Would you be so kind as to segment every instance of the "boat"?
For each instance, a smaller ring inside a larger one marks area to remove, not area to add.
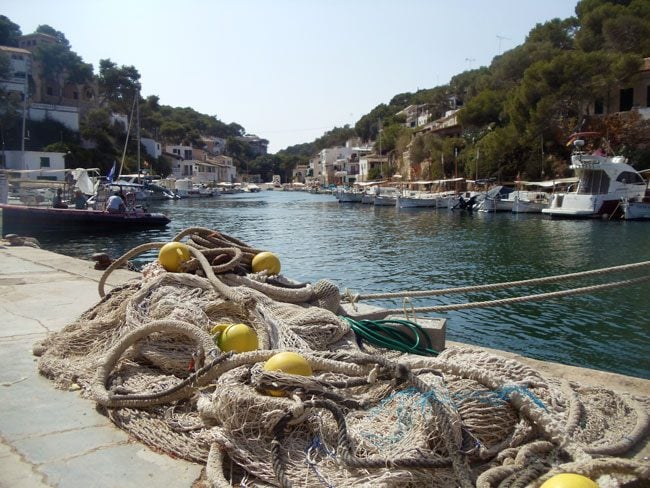
[[[486,212],[490,213],[495,212],[512,212],[514,201],[512,194],[515,189],[504,186],[496,186],[486,192],[485,196],[478,205],[477,210],[480,212]]]
[[[522,186],[530,188],[537,188],[530,190],[517,190],[512,193],[512,198],[513,202],[512,209],[512,213],[541,213],[543,209],[550,205],[551,191],[570,184],[575,184],[579,180],[573,178],[565,178],[543,181],[523,181],[518,183]]]
[[[114,183],[119,184],[123,183],[135,185],[139,185],[139,190],[136,194],[136,198],[138,201],[157,200],[169,200],[178,198],[178,196],[172,191],[165,187],[161,184],[162,180],[161,178],[146,174],[123,174]]]
[[[399,189],[392,187],[376,187],[376,191],[373,202],[375,206],[396,206],[397,202],[397,197],[399,193]]]
[[[625,220],[646,220],[650,219],[650,202],[641,201],[636,201],[624,200],[621,204],[623,214],[622,218]]]
[[[350,189],[342,188],[337,190],[335,194],[336,199],[341,203],[361,203],[362,200],[363,192],[359,191],[355,189]]]
[[[621,206],[623,214],[622,217],[625,220],[646,220],[650,219],[650,188],[648,188],[648,182],[646,179],[646,189],[644,197],[639,200],[634,200],[626,198],[622,199]],[[639,173],[650,173],[650,169],[639,171]]]
[[[255,193],[260,192],[261,190],[261,188],[257,185],[253,183],[248,183],[244,188],[244,192]]]
[[[184,178],[175,181],[176,195],[180,198],[207,198],[219,195],[219,192],[217,188],[211,188],[196,184],[190,178]]]
[[[612,216],[622,212],[622,202],[626,200],[630,202],[642,202],[646,194],[647,182],[643,177],[628,161],[623,155],[612,155],[611,149],[605,138],[599,149],[591,153],[583,150],[585,143],[584,138],[600,136],[599,133],[592,132],[574,133],[570,140],[574,147],[570,166],[578,180],[576,184],[565,192],[558,192],[553,194],[549,207],[542,210],[543,214],[555,217],[588,218]]]
[[[110,213],[105,210],[64,208],[40,207],[4,204],[0,204],[2,215],[3,232],[21,229],[47,228],[63,230],[72,227],[84,227],[128,229],[166,226],[171,220],[163,213],[151,213],[139,207],[129,208],[123,213]]]
[[[437,208],[438,204],[438,200],[437,196],[428,192],[410,191],[406,191],[397,195],[396,206],[399,208]]]

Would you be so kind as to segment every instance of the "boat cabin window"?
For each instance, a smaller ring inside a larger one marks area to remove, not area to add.
[[[625,171],[620,173],[616,179],[619,182],[629,184],[645,184],[645,182],[641,176],[637,172]]]
[[[577,193],[582,194],[604,194],[608,192],[610,181],[609,177],[603,170],[585,170],[580,177],[577,190]]]

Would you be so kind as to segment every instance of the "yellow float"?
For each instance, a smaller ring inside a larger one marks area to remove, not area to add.
[[[255,255],[252,261],[252,272],[257,273],[263,271],[267,271],[271,275],[276,275],[280,273],[281,268],[281,264],[279,258],[274,254],[268,251],[264,251],[259,253]]]
[[[312,376],[312,369],[308,361],[302,356],[294,352],[286,351],[276,354],[267,360],[263,367],[263,370],[268,371],[279,371],[284,373],[305,376]],[[285,392],[277,390],[269,390],[268,393],[273,396],[283,396]]]
[[[169,242],[162,247],[159,252],[158,260],[165,269],[170,272],[179,272],[182,264],[190,259],[191,254],[188,246],[179,242]]]
[[[586,477],[578,474],[570,473],[562,473],[552,477],[543,483],[540,488],[598,488],[598,484]]]
[[[259,346],[258,338],[256,333],[252,328],[245,324],[241,323],[235,324],[220,324],[212,328],[211,333],[214,335],[218,334],[216,338],[216,343],[220,350],[224,352],[228,352],[233,351],[239,353],[257,350]]]

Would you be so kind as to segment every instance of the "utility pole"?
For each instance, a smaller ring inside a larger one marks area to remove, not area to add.
[[[475,60],[475,58],[465,58],[465,61],[469,63],[469,67],[470,71],[472,69],[472,65]]]
[[[28,82],[29,74],[31,71],[30,55],[25,58],[24,88],[23,97],[22,125],[21,148],[21,169],[28,170],[25,155],[26,124],[27,112],[27,99],[29,90],[28,89]]]
[[[498,40],[498,50],[500,55],[502,52],[501,48],[501,44],[503,40],[512,40],[508,38],[497,34],[496,36]]]

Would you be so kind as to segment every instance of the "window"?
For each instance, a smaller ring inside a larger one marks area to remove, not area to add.
[[[603,170],[584,170],[580,177],[580,179],[577,190],[577,194],[604,194],[608,191],[610,180],[609,176]]]
[[[625,89],[620,89],[620,106],[619,111],[629,111],[633,108],[634,92],[634,88],[629,88]]]
[[[78,100],[79,99],[79,95],[78,92],[74,91],[73,94],[73,98],[74,100]]]
[[[49,85],[46,89],[46,94],[50,96],[54,95],[53,94],[53,88],[50,86]]]
[[[637,173],[628,171],[625,171],[620,173],[616,179],[619,182],[630,184],[645,184],[645,182],[641,176]]]
[[[41,168],[45,168],[50,167],[50,158],[48,157],[41,157],[40,160],[40,166]]]
[[[604,114],[604,100],[601,98],[599,98],[595,100],[594,105],[594,114],[600,115]]]

